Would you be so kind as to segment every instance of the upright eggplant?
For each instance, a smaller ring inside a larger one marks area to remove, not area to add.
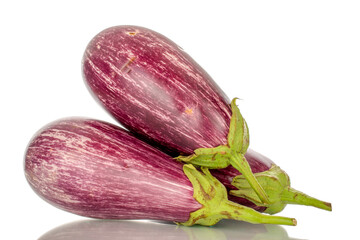
[[[175,161],[169,156],[134,137],[125,130],[108,123],[95,120],[79,118],[70,118],[56,121],[46,126],[36,133],[28,146],[25,157],[25,175],[31,186],[38,195],[51,204],[64,210],[80,215],[94,218],[107,219],[152,219],[174,221],[188,226],[193,224],[212,225],[224,218],[242,220],[254,223],[266,223],[296,225],[295,219],[266,215],[260,213],[252,209],[232,202],[227,199],[227,192],[224,186],[205,168],[200,172],[190,164],[182,164]]]
[[[83,75],[88,87],[95,97],[121,124],[141,138],[152,144],[160,145],[165,151],[180,155],[177,159],[196,165],[211,168],[225,168],[230,164],[243,174],[262,202],[269,203],[268,197],[263,189],[254,176],[244,156],[249,144],[249,137],[247,125],[235,103],[235,98],[231,103],[224,93],[204,70],[187,54],[176,44],[161,34],[145,28],[134,26],[117,26],[106,29],[93,38],[87,47],[83,59]]]

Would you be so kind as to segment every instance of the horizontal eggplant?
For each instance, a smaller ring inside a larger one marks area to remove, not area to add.
[[[46,126],[37,133],[30,143],[26,152],[25,167],[26,178],[37,194],[52,204],[64,210],[88,217],[111,219],[116,218],[143,218],[171,220],[182,222],[189,218],[189,213],[198,209],[202,206],[192,197],[193,191],[191,184],[183,173],[181,166],[173,161],[167,161],[167,156],[139,141],[122,130],[108,124],[92,120],[78,119],[74,118],[57,121]]]
[[[268,197],[253,175],[247,162],[243,155],[246,151],[249,144],[249,137],[247,125],[233,99],[231,103],[228,98],[206,71],[197,64],[183,49],[166,37],[152,30],[136,26],[116,26],[103,30],[91,40],[85,51],[82,62],[83,76],[86,84],[94,97],[119,123],[145,141],[160,148],[171,155],[178,156],[178,160],[209,168],[224,168],[231,165],[241,172],[258,195],[262,202],[269,203]]]
[[[231,202],[227,198],[226,188],[203,167],[201,172],[188,163],[184,165],[174,160],[169,156],[133,136],[127,131],[114,125],[97,120],[80,118],[69,118],[52,122],[38,131],[29,143],[25,156],[25,175],[30,185],[37,194],[52,205],[69,212],[88,217],[104,219],[150,219],[172,221],[188,226],[193,224],[212,225],[224,218],[228,218],[247,221],[253,223],[267,223],[296,225],[295,219],[266,215],[260,213],[250,208]]]

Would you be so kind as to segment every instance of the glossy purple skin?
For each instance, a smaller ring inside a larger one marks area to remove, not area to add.
[[[101,121],[79,118],[70,118],[56,121],[46,126],[35,135],[28,146],[25,158],[25,174],[28,181],[35,192],[52,205],[72,213],[88,217],[107,219],[152,219],[184,222],[188,220],[190,213],[202,207],[193,197],[193,188],[189,180],[183,172],[181,163],[175,161],[167,155],[132,136],[125,130],[110,124]]]
[[[263,172],[269,170],[273,164],[273,161],[259,153],[251,149],[248,149],[245,156],[250,166],[253,173]],[[229,167],[223,169],[211,170],[212,175],[218,179],[228,190],[237,190],[237,188],[231,185],[232,179],[239,174],[238,170],[231,166],[227,166]],[[258,211],[262,212],[267,209],[264,207],[258,206],[247,200],[243,198],[236,197],[229,194],[228,196],[229,200],[252,208]]]
[[[83,59],[83,76],[88,87],[96,99],[125,127],[150,143],[156,145],[160,145],[163,150],[169,153],[189,155],[197,148],[210,148],[227,144],[227,137],[231,115],[231,110],[228,98],[207,73],[186,53],[176,44],[161,34],[145,28],[134,26],[116,26],[103,31],[93,38],[86,48]]]

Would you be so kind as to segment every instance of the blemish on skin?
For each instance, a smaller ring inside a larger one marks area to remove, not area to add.
[[[97,43],[96,47],[99,51],[101,47],[99,44],[98,45]]]
[[[127,72],[125,73],[129,73],[131,72],[131,68],[128,66],[135,61],[136,57],[135,56],[131,58],[121,67],[120,71]]]
[[[134,32],[128,32],[128,35],[133,36],[134,36],[138,33]]]
[[[208,201],[212,199],[212,198],[205,190],[198,179],[196,179],[197,182],[199,187],[201,188],[199,189],[201,197],[206,201]]]
[[[223,215],[227,217],[225,218],[231,219],[231,214],[227,211],[222,211],[219,213]]]
[[[207,217],[204,213],[202,214],[197,217],[193,219],[192,223],[194,224],[199,220],[205,218],[203,219],[207,218]]]
[[[186,114],[189,115],[193,115],[193,109],[189,108],[188,107],[185,111]]]

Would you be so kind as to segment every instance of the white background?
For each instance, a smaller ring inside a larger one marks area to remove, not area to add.
[[[360,136],[359,92],[360,68],[360,1],[214,1],[109,1],[1,1],[0,6],[0,100],[1,107],[0,142],[0,193],[1,239],[36,239],[53,228],[77,220],[86,219],[57,209],[41,200],[29,187],[23,174],[23,158],[26,145],[34,133],[45,124],[56,119],[69,116],[84,116],[116,123],[92,98],[83,82],[80,68],[83,51],[91,38],[101,30],[114,25],[140,25],[162,33],[180,45],[210,74],[230,98],[240,97],[239,106],[249,125],[251,140],[250,147],[270,157],[290,175],[293,187],[319,198],[333,203],[333,213],[309,207],[289,205],[280,215],[298,218],[298,226],[281,228],[287,232],[282,238],[266,233],[262,239],[290,239],[286,235],[300,239],[354,239],[358,234],[359,197],[358,176]],[[226,225],[221,224],[215,228],[205,228],[201,232],[210,239],[211,231],[225,231]],[[247,227],[239,223],[239,239],[252,239],[244,238]],[[130,232],[121,234],[118,239],[124,239]],[[229,237],[217,239],[234,239]]]

